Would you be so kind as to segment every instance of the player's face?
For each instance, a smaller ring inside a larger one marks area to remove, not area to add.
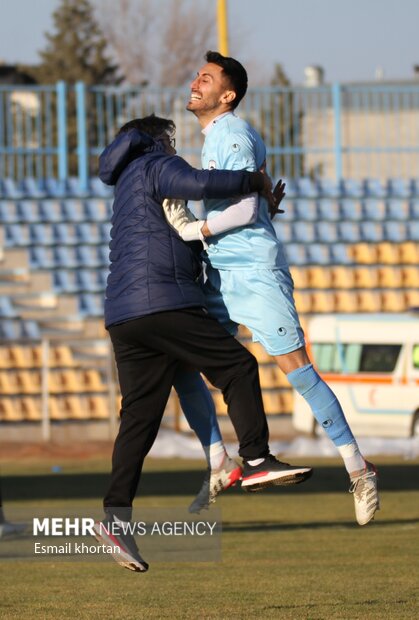
[[[223,112],[229,105],[236,94],[229,88],[229,84],[223,73],[223,69],[217,65],[212,63],[208,63],[199,70],[196,78],[192,82],[190,86],[191,90],[187,109],[193,112],[199,117],[214,114],[215,116]]]

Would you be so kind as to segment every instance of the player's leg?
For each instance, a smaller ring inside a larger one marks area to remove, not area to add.
[[[143,318],[113,327],[109,330],[114,350],[122,398],[120,417],[120,426],[113,448],[111,480],[104,499],[105,518],[103,522],[95,524],[96,539],[100,542],[116,549],[113,557],[121,566],[137,572],[143,572],[148,569],[148,565],[141,556],[134,538],[127,525],[132,517],[132,505],[140,478],[144,459],[154,443],[171,389],[178,363],[165,353],[154,351],[142,343],[142,330],[151,328],[151,316],[146,325]]]
[[[256,359],[213,319],[210,319],[201,309],[190,309],[167,314],[176,314],[172,322],[162,321],[153,337],[153,347],[169,352],[174,357],[199,369],[205,374],[212,384],[221,389],[228,407],[228,411],[240,443],[239,452],[245,463],[242,485],[249,490],[255,490],[273,484],[295,484],[303,481],[311,475],[311,469],[303,466],[294,466],[279,462],[269,455],[268,436],[268,429],[263,405]],[[176,319],[177,330],[173,330],[173,323]]]
[[[354,495],[357,519],[360,524],[364,524],[371,520],[379,505],[375,474],[371,465],[366,462],[352,433],[338,400],[332,391],[314,369],[306,351],[303,331],[301,327],[293,296],[293,283],[289,270],[285,268],[276,270],[262,270],[246,271],[245,277],[239,272],[221,272],[223,298],[233,320],[245,324],[252,332],[254,340],[259,341],[275,359],[278,365],[286,375],[290,383],[305,399],[311,408],[314,416],[337,448],[343,460],[351,479],[351,489],[355,489]],[[364,492],[365,484],[356,482],[367,480],[368,493]],[[371,491],[375,485],[375,494]]]
[[[202,445],[208,465],[207,471],[199,492],[189,508],[190,512],[199,513],[203,508],[208,508],[210,503],[213,503],[220,492],[234,485],[241,477],[241,468],[235,461],[228,456],[221,434],[212,397],[208,388],[200,373],[183,365],[177,370],[174,381],[174,387],[178,395],[182,409],[189,424],[196,434]]]

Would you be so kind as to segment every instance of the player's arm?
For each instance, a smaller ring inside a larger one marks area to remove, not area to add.
[[[218,215],[209,220],[197,220],[185,204],[184,201],[173,199],[165,199],[162,204],[166,219],[170,225],[174,227],[180,235],[186,241],[190,241],[199,239],[203,240],[208,237],[220,234],[239,227],[249,225],[255,221],[257,216],[258,200],[258,195],[255,193],[239,200]]]

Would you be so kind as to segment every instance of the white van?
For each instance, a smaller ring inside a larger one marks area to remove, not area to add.
[[[313,316],[306,321],[305,330],[309,353],[317,370],[335,393],[340,402],[354,434],[384,437],[407,437],[419,434],[419,313],[378,315],[370,314]],[[310,409],[302,397],[295,392],[293,422],[296,429],[315,434],[319,429]]]

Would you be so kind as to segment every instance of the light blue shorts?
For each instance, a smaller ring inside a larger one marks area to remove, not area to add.
[[[206,270],[207,279],[204,287],[209,315],[217,319],[231,334],[235,335],[239,324],[246,326],[252,333],[253,342],[260,342],[270,355],[282,355],[300,348],[305,345],[304,334],[300,324],[293,296],[293,280],[288,269],[219,270],[207,265]]]

